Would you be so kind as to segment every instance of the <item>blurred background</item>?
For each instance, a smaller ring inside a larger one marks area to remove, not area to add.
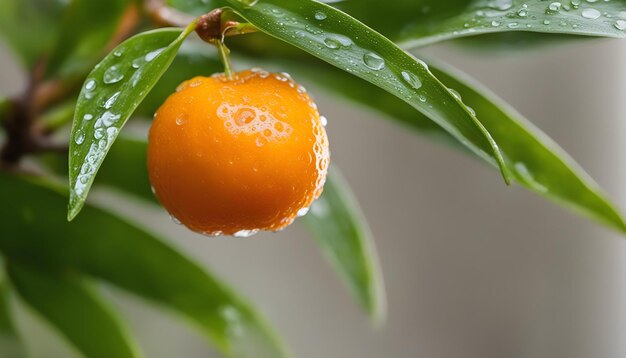
[[[129,203],[95,191],[95,199],[123,214],[137,218],[144,226],[173,239],[172,243],[214,271],[260,307],[298,357],[350,357],[508,358],[587,357],[620,358],[626,356],[626,245],[621,236],[558,207],[514,184],[508,189],[494,170],[467,156],[380,119],[376,113],[337,101],[309,84],[322,113],[327,117],[333,162],[341,168],[359,200],[373,232],[382,263],[388,296],[388,322],[383,328],[371,326],[299,223],[278,234],[260,234],[251,238],[204,238],[170,222],[165,211],[139,202]],[[447,46],[432,47],[424,52],[453,64],[482,82],[552,137],[592,175],[622,209],[626,211],[626,168],[621,162],[625,151],[626,42],[596,39],[509,53],[475,52]],[[110,287],[108,292],[129,322],[149,358],[219,357],[206,342],[180,319]],[[32,357],[61,358],[77,356],[28,309],[19,306],[20,325],[31,333],[24,339],[36,342]],[[25,85],[23,72],[5,46],[0,43],[0,95],[18,94]]]

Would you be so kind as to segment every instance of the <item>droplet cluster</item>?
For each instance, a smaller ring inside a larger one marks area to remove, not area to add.
[[[287,137],[292,133],[293,129],[289,124],[279,120],[272,115],[266,108],[260,108],[248,105],[223,103],[217,109],[217,116],[223,120],[224,125],[231,133],[236,135],[243,134],[256,136],[255,142],[259,148],[272,141],[276,141],[281,140]]]

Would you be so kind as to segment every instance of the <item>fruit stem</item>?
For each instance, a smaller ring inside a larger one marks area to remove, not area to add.
[[[232,67],[229,54],[230,52],[229,50],[224,43],[223,40],[218,40],[214,41],[215,46],[216,45],[224,66],[224,72],[227,78],[232,81],[234,79],[233,76]]]

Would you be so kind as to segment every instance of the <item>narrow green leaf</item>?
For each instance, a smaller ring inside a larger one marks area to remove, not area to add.
[[[208,76],[218,72],[223,72],[224,68],[222,62],[216,58],[211,58],[195,52],[201,51],[206,52],[210,47],[203,43],[199,44],[194,44],[191,42],[182,46],[177,56],[172,63],[169,70],[163,75],[157,84],[142,102],[134,113],[138,116],[143,116],[151,119],[156,111],[164,102],[168,96],[175,92],[175,89],[184,81],[197,76]]]
[[[9,287],[4,277],[0,279],[0,335],[14,335],[14,327],[12,322],[8,304]]]
[[[540,0],[475,0],[464,6],[460,12],[449,12],[437,15],[431,15],[438,21],[415,21],[409,25],[405,23],[398,36],[393,38],[404,48],[414,48],[437,42],[455,38],[491,33],[519,31],[607,37],[618,38],[626,38],[626,1],[622,0],[602,1],[564,1],[560,2]]]
[[[24,63],[26,68],[30,68],[35,64],[36,60],[44,55],[49,50],[58,31],[58,18],[62,12],[65,6],[65,2],[61,1],[39,0],[2,0],[0,3],[0,35],[10,46]]]
[[[74,219],[83,206],[94,178],[100,166],[122,127],[139,104],[169,66],[190,29],[183,32],[179,29],[160,29],[137,35],[121,44],[100,62],[88,76],[82,89],[78,100],[73,123],[69,154],[70,198],[68,212],[68,220]]]
[[[505,178],[508,178],[501,155],[495,142],[469,109],[446,87],[431,73],[425,63],[411,56],[384,37],[348,15],[327,5],[311,0],[262,0],[251,2],[255,5],[246,5],[247,1],[237,0],[225,0],[244,18],[262,31],[314,55],[327,62],[367,81],[402,99],[434,121],[465,145],[477,155],[499,166]]]
[[[320,198],[312,205],[308,214],[304,217],[304,221],[312,235],[336,270],[344,279],[347,285],[375,322],[384,321],[385,311],[385,297],[382,277],[375,251],[374,243],[366,223],[363,219],[357,203],[345,181],[336,168],[331,168],[324,190]]]
[[[118,358],[141,356],[135,343],[130,340],[125,329],[109,308],[94,291],[87,286],[75,273],[65,272],[56,272],[46,269],[36,269],[14,262],[10,262],[7,270],[12,283],[23,300],[44,317],[87,357]]]
[[[384,320],[385,302],[383,284],[373,242],[366,223],[362,218],[358,205],[349,188],[337,170],[333,168],[330,172],[323,194],[311,208],[304,221],[308,226],[317,242],[336,270],[344,279],[350,289],[375,322]],[[121,134],[109,154],[109,159],[103,165],[95,184],[117,189],[153,203],[158,203],[149,189],[150,185],[145,167],[146,159],[146,141]],[[63,166],[55,164],[56,169]]]
[[[26,356],[16,329],[13,317],[13,313],[10,304],[10,299],[11,289],[4,275],[4,269],[2,269],[0,275],[0,302],[0,356],[10,358],[21,358]]]
[[[433,72],[446,84],[457,90],[464,100],[475,109],[481,122],[490,132],[499,144],[510,172],[519,183],[543,196],[567,205],[621,232],[626,232],[626,225],[624,220],[599,187],[571,157],[553,141],[520,114],[495,95],[460,72],[442,66],[433,68]]]
[[[506,163],[514,179],[527,188],[564,206],[573,208],[582,214],[597,220],[612,228],[625,232],[626,226],[622,217],[598,186],[575,161],[545,134],[494,94],[463,74],[440,64],[429,61],[431,70],[445,84],[456,90],[467,104],[474,108],[480,120],[498,142]],[[306,64],[284,61],[284,65],[333,91],[338,95],[345,96],[355,102],[379,112],[425,135],[439,139],[457,148],[463,148],[442,129],[398,99],[379,89],[368,85],[353,77],[324,65],[311,63]]]
[[[128,291],[161,304],[184,315],[204,332],[222,352],[233,357],[286,357],[280,342],[258,313],[222,283],[180,253],[168,246],[151,234],[103,210],[90,206],[85,207],[83,215],[72,223],[65,221],[63,208],[68,198],[50,185],[0,173],[0,198],[4,198],[0,210],[0,225],[3,229],[3,234],[0,238],[0,250],[11,259],[39,267],[68,268],[107,281]]]
[[[88,70],[88,66],[93,65],[100,57],[105,47],[114,35],[123,15],[129,4],[129,0],[73,0],[66,9],[60,21],[60,32],[53,50],[49,58],[46,71],[48,75],[60,72],[64,74],[73,73]]]

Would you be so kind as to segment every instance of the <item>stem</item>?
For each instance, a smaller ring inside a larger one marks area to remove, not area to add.
[[[234,78],[233,79],[232,65],[231,65],[229,53],[230,53],[229,49],[224,44],[223,40],[216,40],[218,41],[214,41],[224,65],[224,72],[227,78],[232,81]]]
[[[184,38],[188,36],[191,32],[195,31],[197,26],[198,26],[199,18],[195,18],[197,19],[192,20],[185,28],[181,35],[180,36]]]

